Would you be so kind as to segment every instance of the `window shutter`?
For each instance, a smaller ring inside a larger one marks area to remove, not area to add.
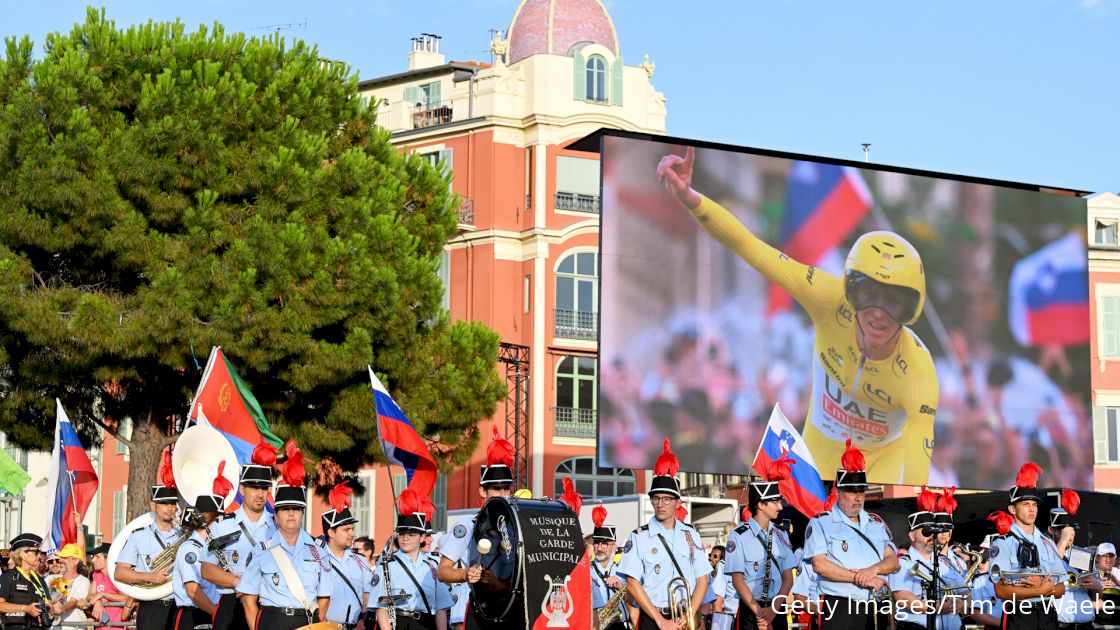
[[[432,108],[437,107],[441,101],[441,82],[434,82],[428,85],[428,98],[427,107]]]
[[[621,106],[623,103],[623,90],[624,68],[621,57],[618,57],[612,62],[610,70],[610,101],[612,105],[617,105]]]
[[[1107,410],[1105,407],[1092,406],[1092,426],[1095,461],[1097,464],[1108,463],[1108,443]]]
[[[574,78],[574,91],[573,98],[576,100],[586,100],[586,60],[579,50],[573,52]]]
[[[1112,296],[1106,296],[1102,299],[1104,315],[1101,322],[1102,328],[1103,351],[1102,355],[1106,357],[1120,357],[1120,297]]]
[[[405,88],[404,93],[404,101],[409,109],[413,108],[418,103],[422,103],[422,99],[419,86],[410,86]]]

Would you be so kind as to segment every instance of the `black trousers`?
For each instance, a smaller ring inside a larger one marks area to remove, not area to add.
[[[175,614],[174,630],[210,630],[212,627],[212,617],[193,605],[189,607],[179,607]]]
[[[288,615],[282,612],[286,609],[269,606],[265,606],[260,609],[257,620],[257,629],[262,630],[295,630],[319,621],[317,613],[310,621],[304,610],[296,610],[294,615]]]
[[[155,601],[140,601],[136,617],[137,630],[173,630],[176,616],[177,608],[173,600],[159,600]]]
[[[871,603],[854,601],[847,598],[823,595],[823,611],[821,617],[821,630],[890,630],[890,616],[886,614],[873,614],[874,608]]]
[[[1003,618],[1003,629],[1008,630],[1056,630],[1058,626],[1057,622],[1056,601],[1049,606],[1049,610],[1039,601],[1027,601],[1025,602],[1015,602],[1013,606],[1007,607],[1013,610],[1010,614],[1005,614]]]
[[[213,630],[248,630],[248,625],[243,606],[234,593],[220,595],[213,618]]]
[[[404,614],[397,615],[397,630],[436,630],[435,614],[425,614],[421,613],[418,617],[407,616]]]
[[[757,616],[745,605],[741,601],[736,618],[736,623],[734,627],[738,630],[757,630],[759,626]],[[783,613],[779,613],[771,622],[769,627],[775,630],[788,630],[788,625],[787,616]]]

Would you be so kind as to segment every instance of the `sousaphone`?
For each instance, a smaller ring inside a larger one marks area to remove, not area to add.
[[[201,422],[185,429],[176,441],[172,454],[172,469],[180,495],[188,502],[193,502],[198,496],[211,494],[219,463],[225,461],[223,476],[230,481],[233,488],[237,488],[240,480],[240,466],[232,446],[224,435],[208,423]],[[228,510],[235,498],[236,492],[231,492],[226,496],[222,508]]]

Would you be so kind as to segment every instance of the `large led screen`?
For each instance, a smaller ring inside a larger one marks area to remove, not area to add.
[[[1043,466],[1045,486],[1091,488],[1093,459],[1089,394],[1087,254],[1085,244],[1086,202],[1076,195],[1041,192],[1031,187],[755,152],[676,144],[607,134],[603,139],[600,304],[599,454],[604,465],[649,469],[668,435],[685,471],[747,474],[774,405],[778,403],[806,441],[823,479],[833,479],[847,438],[864,451],[870,483],[1007,489],[1022,463],[1033,460]]]

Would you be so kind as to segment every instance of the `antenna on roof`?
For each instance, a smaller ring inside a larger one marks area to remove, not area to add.
[[[492,43],[501,32],[501,30],[496,28],[491,27],[488,30],[489,39],[487,40]],[[495,64],[495,57],[496,55],[492,45],[490,48],[490,64],[493,65]]]
[[[270,30],[275,31],[278,35],[281,30],[293,30],[299,28],[307,28],[308,24],[308,20],[307,18],[302,22],[298,22],[275,24],[256,27],[250,30]]]

